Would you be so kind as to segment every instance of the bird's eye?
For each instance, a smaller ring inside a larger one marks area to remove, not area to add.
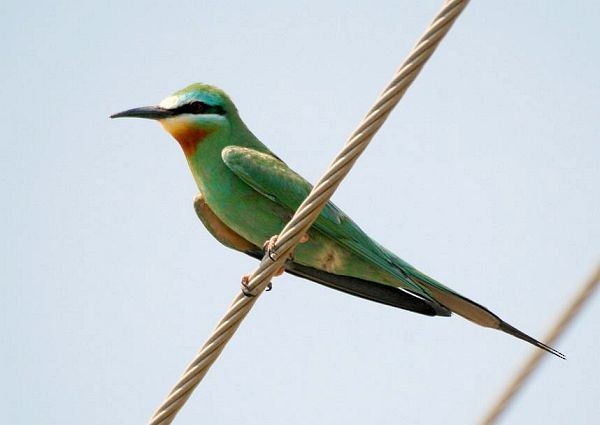
[[[212,114],[225,115],[225,111],[223,107],[218,105],[210,105],[206,103],[199,101],[195,101],[182,105],[171,111],[176,115],[183,114]]]
[[[206,113],[208,108],[208,104],[199,101],[195,101],[187,105],[186,112],[188,113],[195,114],[199,114]]]

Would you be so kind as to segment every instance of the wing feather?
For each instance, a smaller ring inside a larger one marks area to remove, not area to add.
[[[295,211],[311,191],[312,185],[292,170],[282,161],[270,155],[248,148],[236,146],[228,146],[222,152],[223,161],[240,179],[260,193],[277,203]],[[314,224],[315,228],[335,240],[351,252],[386,270],[398,280],[403,288],[431,301],[436,302],[428,291],[416,282],[405,269],[410,270],[412,267],[379,245],[361,230],[347,215],[330,201],[324,208]]]

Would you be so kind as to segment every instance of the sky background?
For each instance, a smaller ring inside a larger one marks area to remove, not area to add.
[[[197,191],[178,144],[155,123],[141,120],[108,120],[110,113],[154,103],[197,80],[216,85],[229,92],[250,129],[288,164],[313,182],[317,180],[440,7],[442,1],[332,2],[70,2],[8,1],[0,6],[1,167],[0,310],[0,406],[4,424],[145,424],[202,344],[239,289],[240,277],[257,266],[254,260],[220,246],[199,223],[191,204]],[[528,333],[540,339],[600,259],[600,111],[599,3],[594,1],[472,2],[333,198],[336,203],[377,240],[420,269],[484,305]],[[289,276],[281,276],[259,302],[176,419],[176,424],[399,424],[476,424],[532,350],[532,346],[494,330],[481,328],[460,318],[428,318],[359,299]],[[547,357],[501,423],[585,424],[599,418],[600,299],[595,296],[556,346],[569,360]]]

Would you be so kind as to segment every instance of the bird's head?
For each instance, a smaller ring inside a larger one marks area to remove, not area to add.
[[[238,117],[236,108],[225,92],[213,86],[197,83],[178,91],[166,98],[157,106],[150,106],[131,109],[112,115],[111,118],[132,117],[151,119],[156,120],[179,142],[187,156],[193,155],[198,145],[209,135],[219,131],[229,131],[232,119]]]

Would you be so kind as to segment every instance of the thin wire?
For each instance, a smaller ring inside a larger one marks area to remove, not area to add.
[[[546,351],[535,350],[525,363],[524,365],[481,422],[484,425],[490,425],[496,423],[499,418],[509,405],[528,378],[535,371],[544,355]],[[552,345],[556,341],[597,288],[600,282],[600,264],[597,265],[595,272],[591,275],[559,318],[547,335],[542,341],[548,345]]]
[[[345,146],[332,162],[329,168],[300,206],[290,221],[281,232],[273,249],[273,259],[266,255],[250,277],[247,288],[255,297],[248,297],[240,292],[233,301],[229,309],[167,397],[151,418],[150,425],[165,425],[170,423],[209,369],[277,271],[281,268],[291,252],[316,219],[342,180],[409,87],[467,4],[469,0],[452,0],[446,2],[433,21],[394,76],[392,82],[385,88],[377,101],[350,137]]]

